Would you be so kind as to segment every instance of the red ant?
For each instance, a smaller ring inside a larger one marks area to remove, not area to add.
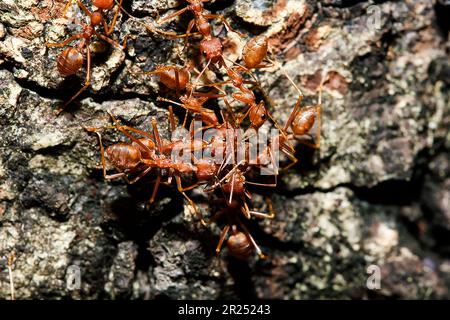
[[[64,50],[59,56],[57,60],[57,69],[62,76],[69,76],[74,74],[84,65],[84,59],[82,51],[84,48],[86,52],[87,68],[85,85],[60,108],[56,111],[56,115],[62,112],[63,108],[69,104],[81,94],[86,89],[91,85],[90,81],[91,77],[91,56],[90,45],[92,37],[95,36],[100,39],[107,42],[112,45],[119,48],[124,49],[126,45],[126,36],[122,46],[106,36],[97,32],[94,28],[103,23],[106,35],[109,35],[112,31],[117,18],[118,11],[116,11],[116,15],[109,28],[107,26],[102,14],[102,10],[104,10],[106,1],[94,1],[94,4],[99,5],[99,10],[91,12],[78,0],[77,0],[77,4],[89,17],[90,21],[89,25],[81,24],[83,28],[83,31],[70,37],[61,43],[46,43],[46,47],[62,47],[75,40],[81,39],[81,41],[77,47],[70,47]],[[69,0],[66,10],[70,4],[72,0]],[[120,8],[122,1],[121,0],[118,8]]]
[[[116,118],[110,113],[114,125],[109,127],[115,128],[128,137],[132,142],[127,144],[121,143],[110,146],[104,149],[101,136],[97,129],[93,128],[86,128],[87,131],[96,133],[99,139],[102,165],[104,178],[109,180],[124,177],[129,184],[135,183],[146,175],[153,169],[158,169],[158,173],[155,182],[149,204],[153,203],[156,197],[162,179],[161,170],[168,170],[168,185],[174,176],[178,191],[182,194],[193,208],[203,224],[205,224],[200,212],[194,202],[187,196],[185,192],[199,186],[196,184],[186,187],[182,187],[181,175],[187,173],[194,173],[199,177],[210,179],[212,174],[210,165],[204,162],[199,162],[194,165],[180,161],[173,160],[170,156],[174,149],[186,148],[187,151],[195,150],[204,147],[204,143],[195,141],[191,142],[187,147],[182,141],[168,142],[163,140],[160,135],[157,126],[156,118],[152,118],[151,122],[153,130],[152,134],[128,126],[120,125]],[[107,175],[106,170],[106,158],[121,172],[111,175]],[[173,112],[170,107],[169,118],[171,130],[175,127]],[[136,138],[128,132],[132,132],[143,136],[143,138]],[[137,174],[137,176],[130,181],[127,176],[130,174]]]
[[[233,256],[241,260],[247,260],[255,251],[261,259],[266,259],[267,257],[258,246],[248,230],[239,218],[239,213],[242,209],[242,205],[238,200],[234,200],[230,203],[227,202],[226,207],[216,212],[212,218],[208,221],[208,225],[222,216],[225,215],[227,219],[227,223],[221,232],[218,244],[216,248],[216,253],[219,254],[223,245],[223,243],[227,237],[231,228],[232,233],[228,238],[226,243],[227,247],[231,254]],[[238,227],[243,231],[238,231]]]
[[[300,95],[299,96],[293,109],[282,131],[283,133],[280,140],[280,149],[293,161],[288,166],[284,168],[286,170],[294,165],[298,160],[294,155],[293,147],[290,145],[290,141],[296,140],[305,145],[316,149],[320,147],[321,115],[321,109],[323,85],[326,81],[326,77],[322,80],[319,89],[318,103],[313,106],[308,106],[301,108],[301,103],[303,98],[303,94],[285,70],[283,70],[285,75]],[[317,122],[316,131],[316,137],[313,143],[302,138],[309,134],[309,133]],[[291,134],[289,134],[289,130],[293,130]]]
[[[93,5],[99,9],[91,13],[81,2],[80,0],[76,0],[79,6],[91,19],[95,21],[100,21],[96,25],[102,23],[105,31],[106,35],[110,35],[112,32],[115,24],[117,20],[120,9],[122,5],[123,0],[120,0],[112,21],[109,28],[103,16],[103,10],[111,10],[114,6],[114,0],[92,0]],[[66,13],[71,4],[73,0],[68,0],[65,8],[63,12],[63,16],[66,17]]]
[[[252,90],[248,89],[244,84],[252,84],[257,86],[262,89],[255,77],[250,73],[250,69],[267,67],[267,65],[262,65],[261,63],[267,54],[268,46],[267,38],[264,36],[258,36],[249,40],[243,50],[243,59],[245,64],[244,66],[232,61],[231,61],[235,66],[229,67],[224,63],[225,68],[229,79],[225,81],[207,84],[206,86],[216,86],[230,83],[240,91],[232,94],[233,99],[248,105],[247,109],[239,119],[240,124],[248,115],[250,122],[250,124],[253,129],[259,129],[266,121],[269,116],[278,128],[279,127],[275,120],[269,114],[263,101],[256,103],[256,97]],[[244,80],[243,76],[239,72],[244,71],[250,74],[254,79],[254,81]],[[226,100],[225,103],[229,104]]]
[[[202,41],[200,43],[200,51],[205,55],[207,62],[194,83],[196,84],[198,80],[211,63],[215,64],[224,65],[225,63],[222,53],[223,46],[220,39],[212,35],[212,29],[209,20],[214,19],[218,19],[231,31],[235,32],[241,36],[244,35],[233,29],[223,16],[215,14],[204,14],[204,7],[203,3],[210,1],[208,0],[185,0],[190,4],[185,7],[169,15],[157,23],[160,24],[176,17],[189,10],[194,14],[194,18],[189,23],[186,33],[180,37],[184,36],[187,42],[187,37],[191,35],[191,30],[195,27],[203,37]]]

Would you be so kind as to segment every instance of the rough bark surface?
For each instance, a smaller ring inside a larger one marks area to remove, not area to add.
[[[181,7],[184,1],[168,0],[127,0],[126,8],[140,19],[121,18],[112,37],[121,39],[128,34],[135,35],[125,51],[113,49],[94,57],[92,88],[83,94],[79,103],[56,118],[52,112],[84,82],[85,71],[64,80],[57,72],[56,60],[61,48],[45,48],[44,41],[61,41],[74,33],[76,27],[59,16],[65,1],[38,0],[11,1],[0,0],[0,240],[0,299],[8,299],[10,294],[7,258],[13,251],[17,257],[12,265],[17,298],[76,299],[113,298],[118,299],[186,298],[197,299],[242,298],[298,299],[321,298],[450,298],[450,114],[449,101],[450,67],[447,41],[449,8],[429,0],[385,1],[339,1],[257,0],[216,1],[206,6],[209,10],[223,14],[240,31],[251,35],[266,34],[276,57],[304,91],[307,103],[315,103],[321,74],[329,77],[323,92],[321,149],[315,152],[303,147],[299,152],[300,163],[283,175],[272,197],[277,217],[270,221],[255,221],[250,226],[255,238],[269,255],[269,260],[236,261],[224,250],[218,258],[214,252],[220,227],[201,228],[173,187],[163,187],[153,207],[145,207],[151,188],[145,182],[129,187],[123,181],[105,182],[99,168],[99,152],[96,138],[83,130],[83,126],[102,127],[110,122],[105,110],[110,110],[124,121],[139,128],[148,128],[151,116],[156,116],[166,133],[167,113],[155,98],[170,95],[155,79],[141,74],[162,62],[180,63],[175,49],[182,49],[182,43],[147,32],[138,21],[145,21],[157,12]],[[273,113],[278,121],[285,122],[298,95],[278,67],[258,72],[258,77],[274,102]],[[368,290],[366,268],[373,263],[381,268],[381,290]],[[66,278],[69,268],[75,265],[81,269],[81,288],[68,291]],[[226,55],[238,55],[243,43],[235,34],[229,33]],[[173,21],[164,27],[181,33],[187,25],[187,19]],[[205,212],[211,212],[206,199],[198,192],[192,196]],[[118,141],[121,136],[112,132],[105,136],[106,145]],[[255,195],[254,206],[264,207]],[[219,35],[226,39],[227,33],[224,28]]]

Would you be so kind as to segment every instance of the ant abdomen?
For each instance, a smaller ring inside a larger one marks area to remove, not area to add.
[[[59,56],[57,60],[57,68],[60,74],[64,76],[74,75],[83,65],[84,59],[82,55],[77,48],[70,47],[64,50]]]
[[[241,195],[245,192],[245,178],[244,174],[240,171],[238,170],[237,172],[232,175],[232,177],[228,178],[227,182],[222,185],[222,189],[225,193],[229,194],[233,192],[234,194]]]
[[[118,144],[112,145],[106,148],[106,154],[109,160],[114,166],[120,170],[129,170],[135,168],[141,161],[141,152],[139,148],[133,145],[120,143]]]
[[[227,241],[227,247],[230,252],[232,256],[241,260],[247,260],[251,256],[252,256],[254,252],[254,248],[252,244],[246,235],[242,232],[237,232],[229,237]]]
[[[155,72],[155,73],[159,75],[160,82],[170,89],[174,90],[179,89],[177,90],[182,90],[186,88],[189,83],[190,78],[190,74],[186,68],[175,68],[158,70],[158,67]],[[177,73],[178,75],[178,81],[177,78]]]
[[[304,135],[308,133],[311,129],[313,126],[315,122],[316,114],[315,107],[309,106],[310,107],[305,107],[295,118],[292,123],[292,129],[295,135]]]
[[[99,9],[106,10],[111,10],[114,5],[114,0],[93,0],[93,5]]]
[[[246,67],[250,69],[254,68],[261,64],[261,63],[267,54],[268,48],[268,41],[267,37],[263,36],[257,36],[250,39],[245,46],[243,50],[243,59]]]

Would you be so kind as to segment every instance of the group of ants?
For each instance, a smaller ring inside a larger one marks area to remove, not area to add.
[[[255,70],[273,66],[276,62],[268,57],[268,38],[262,35],[249,37],[243,49],[240,63],[227,58],[223,52],[224,44],[222,39],[215,35],[211,21],[222,23],[229,32],[235,32],[241,37],[246,37],[232,28],[222,15],[208,13],[204,7],[205,0],[186,0],[187,6],[152,23],[142,23],[146,29],[169,38],[184,39],[186,48],[189,39],[198,39],[200,54],[204,57],[201,71],[195,69],[196,77],[192,82],[193,66],[158,65],[156,69],[145,73],[158,78],[160,83],[175,93],[179,101],[159,97],[158,101],[169,104],[168,109],[169,131],[174,132],[176,123],[172,105],[183,108],[186,113],[182,126],[187,127],[190,137],[165,139],[160,135],[156,118],[151,118],[151,130],[147,132],[128,125],[124,125],[109,111],[113,123],[103,128],[85,127],[88,132],[97,135],[100,147],[103,175],[106,180],[122,178],[132,185],[151,172],[156,175],[149,203],[155,201],[160,184],[170,184],[174,179],[178,190],[189,203],[189,207],[204,227],[219,219],[227,222],[221,232],[216,252],[220,252],[224,242],[232,256],[244,260],[256,253],[261,259],[267,257],[257,244],[243,221],[254,218],[274,218],[275,214],[270,199],[266,197],[267,213],[251,210],[248,203],[252,196],[246,186],[251,185],[273,188],[277,185],[278,168],[275,162],[275,152],[279,151],[286,156],[287,165],[279,170],[286,170],[297,162],[296,146],[300,143],[316,149],[320,145],[321,84],[317,105],[301,107],[303,94],[285,70],[285,75],[298,92],[299,96],[285,124],[281,125],[273,118],[266,106],[271,104],[256,75]],[[45,43],[49,47],[66,47],[57,58],[57,69],[62,76],[74,75],[82,68],[86,59],[86,83],[64,106],[71,104],[91,83],[91,42],[94,37],[117,48],[125,49],[128,35],[121,45],[111,37],[120,12],[134,19],[122,6],[123,0],[92,0],[90,4],[95,8],[91,10],[79,0],[69,0],[64,10],[64,18],[70,6],[76,4],[87,17],[88,24],[81,24],[83,30],[60,43]],[[247,155],[238,163],[231,163],[235,156],[235,150],[247,150],[250,146],[249,133],[243,140],[227,139],[227,130],[244,129],[259,130],[266,122],[280,130],[277,139],[272,139],[254,158]],[[198,207],[185,192],[203,186],[202,191],[222,205],[221,209],[206,221]],[[190,12],[193,16],[184,35],[159,29],[163,24],[185,13]],[[105,129],[115,129],[130,141],[103,147],[101,131]],[[271,166],[275,182],[261,183],[250,181],[255,171]],[[217,135],[207,141],[196,138],[196,133],[210,128],[216,129]],[[201,81],[207,74],[206,70],[213,70],[217,73],[223,70],[221,82]],[[174,151],[187,149],[192,161],[181,161],[173,157]],[[205,105],[211,98],[222,102],[221,107],[209,107]],[[196,158],[195,153],[200,150],[212,156]],[[192,185],[185,187],[181,183],[186,176],[189,181],[195,181]],[[117,173],[107,174],[107,160]],[[223,163],[217,163],[212,157],[222,155]],[[202,123],[200,128],[194,127],[194,120]],[[263,98],[258,102],[256,90]],[[108,12],[113,19],[108,25]],[[78,39],[77,46],[68,45]],[[223,86],[228,86],[228,91],[222,90]]]

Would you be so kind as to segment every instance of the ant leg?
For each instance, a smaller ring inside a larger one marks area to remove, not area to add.
[[[138,129],[125,125],[111,125],[105,127],[111,129],[117,129],[122,132],[123,130],[127,130],[144,136],[150,139],[152,139],[154,138],[152,134],[148,133]]]
[[[116,10],[115,14],[111,23],[108,29],[105,30],[106,34],[106,35],[110,35],[112,32],[118,17],[119,11],[120,13],[120,7],[121,9],[123,0],[120,0],[118,4],[118,8]]]
[[[158,190],[159,186],[161,182],[161,176],[159,172],[155,182],[152,194],[150,200],[149,199],[149,204],[152,204],[155,200]]]
[[[270,213],[274,218],[276,214],[274,209],[273,208],[273,204],[271,200],[267,195],[265,198],[267,206],[268,206],[269,213]]]
[[[151,169],[154,169],[152,168],[154,167],[150,166],[147,168],[137,176],[131,180],[128,181],[128,184],[133,184],[137,182],[151,171]]]
[[[188,197],[184,191],[185,190],[189,189],[187,188],[183,188],[181,184],[181,179],[179,175],[177,174],[175,177],[176,182],[178,191],[183,195],[190,205],[194,210],[197,217],[200,221],[203,226],[207,226],[202,214],[199,210],[196,204]]]
[[[209,83],[207,84],[199,84],[196,86],[203,87],[209,87],[213,86],[211,87],[219,86],[227,84],[231,82],[231,80],[225,80],[225,81]]]
[[[227,28],[228,30],[237,34],[241,37],[245,37],[245,35],[239,32],[233,28],[231,26],[222,15],[214,14],[205,14],[204,17],[208,19],[217,19],[221,21]]]
[[[285,75],[297,91],[299,94],[299,96],[292,112],[284,128],[285,132],[291,124],[297,114],[299,109],[300,109],[301,102],[303,97],[303,93],[302,92],[295,83],[284,68],[282,68]]]
[[[72,36],[60,43],[51,43],[47,42],[46,41],[45,46],[50,47],[61,47],[65,46],[69,43],[73,41],[83,37],[83,34],[81,33],[77,34]]]
[[[219,254],[221,250],[223,243],[225,239],[228,234],[230,227],[229,223],[228,225],[225,226],[221,232],[221,233],[218,244],[216,248],[216,253]]]
[[[157,126],[157,122],[155,118],[153,117],[152,116],[151,123],[153,128],[156,145],[160,154],[162,154],[162,143]]]
[[[243,121],[248,115],[251,111],[252,110],[252,106],[249,106],[245,112],[245,113],[238,117],[237,122],[238,126],[240,126]],[[234,99],[234,94],[232,95],[233,97]]]
[[[241,208],[241,211],[243,214],[247,219],[251,219],[250,211],[246,202],[244,200],[243,205]]]
[[[62,17],[63,16],[65,19],[67,11],[69,8],[72,2],[72,0],[68,0],[68,1],[63,11]]]
[[[216,220],[220,218],[224,212],[224,209],[220,210],[213,214],[213,216],[207,221],[205,221],[205,226],[207,226],[211,224],[216,221]]]
[[[189,94],[189,98],[192,97],[192,92],[193,94],[194,89],[197,85],[198,81],[202,76],[204,72],[208,69],[210,62],[211,64],[211,59],[209,59],[202,71],[198,74],[197,79],[196,77],[193,86],[192,84],[191,92]]]
[[[138,139],[137,139],[130,134],[124,129],[123,130],[124,127],[129,130],[143,135],[149,137],[153,138],[152,136],[147,133],[144,132],[127,126],[121,126],[118,121],[110,111],[107,111],[110,116],[115,124],[115,128],[119,130],[121,132],[127,137],[131,140],[136,143],[140,146],[150,154],[152,154],[152,150],[151,150]]]
[[[258,255],[261,259],[266,259],[267,257],[261,250],[251,235],[248,230],[245,226],[241,221],[238,221],[245,234],[254,247]]]
[[[193,18],[189,23],[185,35],[187,36],[184,39],[184,46],[181,52],[185,50],[188,45],[188,37],[191,33],[191,31],[193,28],[195,24],[195,20]]]
[[[286,155],[291,161],[291,163],[285,167],[284,167],[280,170],[285,171],[287,171],[288,170],[295,165],[298,161],[298,160],[291,152],[287,150],[281,149],[282,152],[286,154]]]
[[[109,38],[108,37],[98,33],[94,31],[95,35],[102,40],[109,43],[110,44],[114,46],[119,49],[124,50],[126,47],[126,41],[128,37],[128,34],[125,38],[124,41],[125,42],[121,45],[115,41]]]
[[[155,22],[159,25],[164,22],[166,22],[180,15],[186,11],[190,9],[189,8],[188,6],[175,12],[163,18],[164,19]]]
[[[209,66],[211,62],[211,58],[207,63],[203,69],[198,75],[194,82],[192,87],[191,90],[189,97],[191,97],[193,93],[193,89],[197,86],[198,81],[202,76],[203,74]]]
[[[172,106],[170,106],[168,107],[169,111],[169,118],[170,130],[171,132],[175,131],[175,120]]]
[[[175,33],[171,32],[167,32],[159,29],[153,25],[142,23],[140,20],[133,16],[126,10],[121,6],[120,5],[120,10],[126,14],[129,18],[133,19],[145,27],[148,31],[152,33],[156,33],[162,35],[173,38],[184,38],[184,37],[193,35],[196,33],[185,35],[187,34],[178,35]]]
[[[260,218],[264,218],[273,219],[275,216],[275,212],[274,212],[272,204],[269,198],[267,196],[266,198],[266,203],[268,207],[269,213],[270,214],[265,213],[257,212],[259,211],[248,210],[248,213],[253,216]]]
[[[228,201],[229,205],[230,204],[232,203],[234,188],[234,184],[236,175],[234,174],[233,173],[231,180],[231,186],[230,195]]]
[[[296,103],[286,123],[284,127],[284,131],[287,131],[289,127],[290,126],[297,115],[300,109],[302,98],[303,100],[303,96],[301,94],[298,98]]]
[[[228,113],[230,116],[233,123],[234,124],[238,123],[237,122],[237,119],[236,119],[233,111],[231,105],[225,97],[224,99],[223,99],[227,109]],[[224,119],[223,115],[222,114],[222,119]]]
[[[100,149],[101,157],[102,168],[104,179],[109,180],[115,179],[120,177],[124,177],[126,175],[123,172],[111,175],[108,175],[106,171],[106,161],[105,157],[104,148],[102,141],[101,135],[96,129],[92,128],[84,128],[89,132],[95,132],[98,137]]]
[[[253,216],[260,218],[264,218],[273,219],[274,217],[274,215],[272,214],[263,213],[256,211],[254,211],[250,210],[249,213]]]
[[[199,97],[216,98],[220,98],[228,96],[225,94],[221,94],[207,93],[199,92],[195,92],[194,91],[193,96]]]
[[[246,184],[254,185],[256,186],[271,187],[276,187],[277,185],[277,183],[270,184],[264,183],[259,183],[248,181],[246,181]]]
[[[92,14],[80,0],[76,0],[78,5],[83,12],[90,17],[92,16]]]
[[[186,111],[186,113],[185,118],[183,124],[183,128],[185,125],[187,120],[187,116],[188,114],[189,108],[185,105],[181,103],[179,103],[175,101],[161,97],[157,97],[157,101],[159,101],[171,103],[175,105],[179,106],[185,109]]]
[[[179,175],[175,176],[175,177],[177,185],[178,191],[182,193],[183,192],[191,190],[199,186],[199,184],[198,183],[194,183],[194,184],[188,187],[182,187],[181,179]]]
[[[245,163],[245,160],[242,160],[233,167],[223,178],[213,185],[211,187],[207,188],[204,189],[204,192],[210,192],[214,190],[218,187],[227,179],[238,169],[238,167]]]

